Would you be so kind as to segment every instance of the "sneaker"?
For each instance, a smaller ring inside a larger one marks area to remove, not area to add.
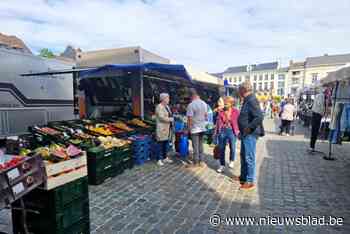
[[[162,161],[165,163],[173,163],[173,159],[172,161],[171,159],[167,157],[167,158]]]
[[[158,166],[163,166],[165,164],[161,161],[163,160],[158,160],[157,163]]]
[[[243,184],[240,186],[241,191],[242,190],[247,190],[248,191],[254,189],[255,187],[254,183],[247,182]]]
[[[230,161],[229,166],[229,168],[233,169],[234,167],[234,161]]]
[[[286,136],[290,136],[291,135],[287,133]]]
[[[223,173],[223,172],[225,168],[224,166],[220,166],[217,170],[218,173]]]
[[[200,161],[199,163],[199,167],[203,168],[207,166],[206,165],[204,162]]]

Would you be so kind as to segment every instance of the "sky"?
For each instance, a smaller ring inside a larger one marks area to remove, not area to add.
[[[80,48],[84,51],[131,46],[139,46],[182,64],[191,65],[206,72],[220,72],[230,66],[277,61],[286,66],[291,58],[295,61],[302,60],[306,57],[319,56],[326,53],[333,54],[350,53],[350,0],[344,0],[184,0],[0,0],[0,32],[18,36],[35,52],[43,48],[49,48],[56,53],[61,53],[68,44]]]

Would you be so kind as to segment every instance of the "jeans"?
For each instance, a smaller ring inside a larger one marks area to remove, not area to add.
[[[236,148],[236,137],[232,129],[233,128],[223,128],[219,134],[218,138],[219,138],[220,159],[220,164],[223,166],[225,166],[225,150],[227,142],[228,140],[230,147],[230,161],[234,161],[235,160]]]
[[[203,155],[203,140],[204,132],[202,133],[196,133],[191,135],[193,150],[193,158],[194,162],[201,161],[202,161]]]
[[[162,160],[166,158],[167,156],[167,154],[169,150],[169,141],[167,140],[165,141],[158,141],[158,150],[156,158],[156,160]]]
[[[241,159],[241,172],[240,179],[241,181],[250,182],[254,182],[256,178],[256,147],[257,137],[252,134],[248,134],[250,135],[242,136],[241,143],[241,151],[240,155]]]

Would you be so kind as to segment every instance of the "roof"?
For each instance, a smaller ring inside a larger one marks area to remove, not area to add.
[[[269,63],[265,63],[257,64],[255,66],[255,64],[251,66],[251,70],[253,71],[270,70],[274,70],[278,68],[278,62],[273,62]]]
[[[237,73],[246,72],[247,70],[247,65],[243,65],[245,66],[240,66],[230,67],[225,70],[224,73]]]
[[[79,66],[102,66],[108,64],[129,64],[154,63],[158,63],[169,64],[170,60],[142,48],[142,47],[137,46],[135,47],[129,47],[109,49],[105,49],[93,51],[79,52],[77,54],[77,62]]]
[[[278,62],[272,62],[268,63],[254,64],[250,65],[251,72],[252,71],[257,71],[270,70],[274,70],[278,69]],[[240,66],[230,67],[225,70],[224,73],[240,73],[247,72],[249,68],[248,64],[243,66]]]
[[[350,62],[350,54],[341,54],[339,55],[327,55],[315,57],[308,57],[306,60],[306,67],[318,66],[323,65],[334,65],[345,64],[349,62]]]
[[[288,72],[289,68],[290,67],[283,67],[279,69],[279,72]]]
[[[223,78],[223,73],[222,72],[220,73],[208,73],[211,75],[221,79]]]
[[[22,50],[23,51],[32,54],[32,53],[28,47],[25,44],[22,40],[15,36],[11,35],[7,35],[0,33],[0,46],[3,45],[10,48]]]
[[[290,64],[289,69],[292,70],[290,69],[295,69],[298,68],[296,69],[303,68],[304,68],[305,64],[305,62],[294,62]]]

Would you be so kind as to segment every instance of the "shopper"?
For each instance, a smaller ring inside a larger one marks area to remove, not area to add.
[[[240,132],[241,140],[241,172],[240,176],[234,176],[233,179],[241,182],[241,189],[247,190],[255,187],[254,183],[256,179],[256,143],[258,137],[264,135],[263,120],[263,115],[261,110],[259,106],[259,103],[252,91],[252,84],[248,81],[246,81],[240,85],[239,90],[239,94],[243,99],[243,103],[238,120],[238,124]]]
[[[283,108],[281,115],[281,126],[280,135],[284,135],[283,134],[284,131],[288,137],[290,133],[290,132],[291,123],[293,122],[296,110],[293,102],[293,99],[288,99],[286,102],[286,103]]]
[[[239,110],[234,107],[234,99],[231,97],[226,97],[224,100],[224,109],[220,110],[218,114],[218,117],[216,122],[215,135],[217,135],[219,140],[220,160],[220,165],[217,171],[218,173],[222,173],[225,168],[225,150],[227,142],[229,142],[230,148],[230,158],[229,167],[233,169],[236,151],[236,144],[237,138],[239,134],[238,122]]]
[[[207,109],[208,111],[207,105],[199,96],[196,90],[192,88],[190,91],[192,99],[192,102],[188,105],[187,110],[188,126],[191,136],[193,148],[193,161],[194,165],[203,166],[202,159],[203,161],[203,136],[206,131],[207,117],[208,116]]]
[[[169,94],[165,93],[161,93],[160,96],[160,104],[157,105],[155,113],[156,115],[156,139],[158,143],[158,146],[159,152],[157,152],[157,163],[159,166],[163,166],[165,161],[166,162],[173,162],[167,156],[170,141],[172,132],[171,126],[173,122],[173,119],[171,111],[168,105],[170,100]]]
[[[317,139],[319,134],[319,130],[321,125],[321,120],[325,113],[325,94],[318,89],[315,91],[320,93],[316,95],[312,106],[312,117],[311,124],[312,126],[311,131],[310,146],[310,150],[311,152],[315,152],[315,147]]]

